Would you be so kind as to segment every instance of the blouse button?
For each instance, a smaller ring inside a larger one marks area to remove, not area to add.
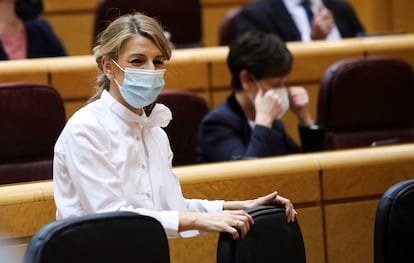
[[[142,169],[145,169],[145,165],[143,163],[141,166]]]
[[[151,197],[151,193],[146,193],[146,196],[149,200]]]

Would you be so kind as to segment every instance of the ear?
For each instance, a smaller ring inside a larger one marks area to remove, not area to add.
[[[251,74],[246,70],[241,70],[239,74],[240,82],[243,89],[244,90],[246,91],[249,90],[252,84]]]
[[[107,77],[110,80],[112,80],[114,75],[113,69],[113,65],[112,61],[109,57],[105,56],[103,56],[102,59],[101,64],[102,62],[102,68],[103,72]]]

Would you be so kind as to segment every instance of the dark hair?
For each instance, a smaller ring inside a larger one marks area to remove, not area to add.
[[[37,18],[43,11],[44,7],[43,4],[43,0],[16,0],[15,5],[15,11],[18,17],[24,21]]]
[[[232,43],[227,59],[227,63],[232,76],[232,88],[236,90],[241,89],[239,74],[242,70],[246,70],[252,74],[258,80],[266,77],[275,76],[279,77],[288,75],[292,69],[293,57],[283,41],[279,37],[274,34],[267,33],[256,31],[250,31],[240,36]]]

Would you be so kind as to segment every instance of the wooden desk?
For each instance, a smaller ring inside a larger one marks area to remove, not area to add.
[[[286,156],[242,161],[235,161],[211,164],[175,167],[174,171],[180,179],[184,196],[191,198],[222,199],[231,200],[254,198],[275,190],[292,200],[298,211],[298,218],[304,237],[307,259],[308,263],[322,263],[326,262],[345,263],[353,262],[358,263],[373,262],[373,230],[377,203],[383,193],[396,182],[414,178],[414,143],[404,145],[388,146],[306,154],[298,154]],[[0,251],[12,252],[22,257],[30,237],[43,225],[55,219],[55,206],[53,196],[53,181],[48,181],[0,186],[0,232]],[[218,233],[210,233],[189,239],[181,238],[169,240],[172,263],[202,262],[209,263],[215,262]]]
[[[310,109],[312,116],[316,120],[319,84],[326,69],[333,63],[342,59],[376,55],[387,55],[396,57],[406,61],[414,66],[414,34],[406,35],[360,38],[337,41],[317,41],[310,43],[291,42],[287,44],[294,57],[294,65],[288,80],[288,85],[295,85],[304,86],[308,91],[310,98]],[[64,101],[68,118],[78,109],[84,105],[89,97],[95,92],[94,85],[97,72],[97,67],[92,55],[55,58],[47,58],[16,61],[0,61],[0,82],[19,81],[32,81],[50,84],[58,90]],[[199,48],[174,50],[171,61],[167,62],[166,89],[183,89],[195,92],[207,100],[208,105],[213,108],[219,105],[231,93],[230,84],[230,74],[226,64],[226,60],[228,52],[228,47],[209,47],[207,48]],[[289,112],[282,118],[289,134],[299,143],[297,121],[293,113]]]
[[[50,22],[54,30],[63,42],[70,55],[87,55],[91,54],[92,38],[97,0],[76,0],[72,1],[58,0],[45,0],[45,11],[42,16]],[[372,33],[388,31],[403,31],[407,33],[414,33],[414,21],[411,17],[414,6],[414,2],[410,0],[401,0],[397,1],[389,0],[366,0],[362,1],[354,0],[349,0],[367,31]],[[255,0],[201,0],[202,14],[202,35],[204,46],[217,46],[218,42],[219,26],[223,17],[227,11],[233,7],[246,4]]]

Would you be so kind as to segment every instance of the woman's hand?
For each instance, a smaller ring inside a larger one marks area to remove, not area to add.
[[[261,88],[259,88],[256,96],[254,102],[256,114],[255,123],[263,126],[271,128],[274,121],[281,112],[282,108],[281,98],[279,98],[278,94],[274,89],[270,89],[264,92]]]
[[[300,125],[307,127],[308,127],[314,123],[311,116],[309,109],[309,96],[305,88],[300,86],[294,86],[288,88],[288,92],[290,108],[292,111],[297,117],[299,121]]]
[[[179,231],[192,230],[197,230],[207,232],[226,232],[232,235],[233,239],[244,238],[250,229],[250,225],[254,223],[253,218],[243,210],[226,210],[219,212],[202,213],[190,212],[181,212],[180,214]]]
[[[297,213],[292,203],[289,199],[286,198],[281,196],[275,191],[265,196],[260,197],[256,199],[252,200],[252,206],[274,205],[281,205],[285,207],[285,211],[288,224],[289,223],[294,222]]]

